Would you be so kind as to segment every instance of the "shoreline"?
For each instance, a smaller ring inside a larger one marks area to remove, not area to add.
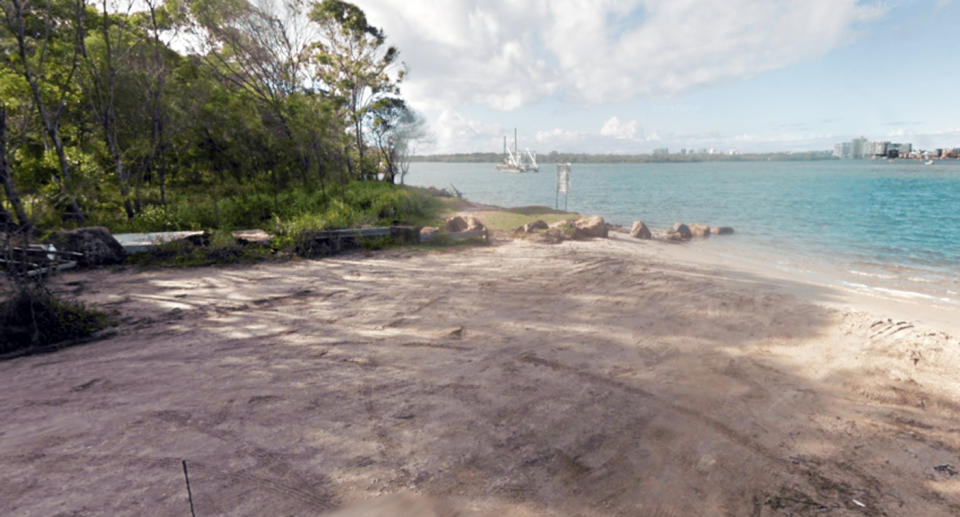
[[[744,236],[740,234],[695,238],[685,242],[673,242],[665,240],[661,229],[653,229],[655,238],[648,240],[637,240],[620,231],[611,231],[609,238],[643,244],[637,251],[648,257],[655,257],[662,260],[677,261],[696,267],[715,268],[719,266],[739,273],[767,277],[772,282],[792,286],[784,291],[802,298],[812,290],[828,289],[832,291],[831,298],[825,305],[839,310],[847,309],[875,314],[879,316],[905,318],[960,335],[960,297],[943,297],[944,291],[952,295],[957,293],[944,288],[940,291],[909,290],[916,285],[903,288],[890,282],[893,277],[876,276],[845,267],[830,266],[827,256],[807,255],[805,263],[769,256],[763,246],[752,243],[744,244]],[[482,220],[491,212],[522,209],[529,210],[529,206],[511,208],[475,202],[461,198],[461,206],[456,213],[476,216]],[[713,246],[714,239],[720,240],[721,246]],[[570,215],[592,215],[570,212]],[[548,207],[542,207],[546,211],[553,211]]]

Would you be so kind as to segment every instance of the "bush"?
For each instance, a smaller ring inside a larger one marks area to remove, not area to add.
[[[265,260],[273,256],[273,250],[255,245],[239,245],[228,232],[217,232],[198,243],[185,239],[169,242],[155,247],[144,253],[139,253],[128,256],[126,263],[143,266],[198,267],[216,265],[225,265],[237,263],[253,263]]]
[[[16,291],[6,300],[0,303],[0,355],[27,349],[47,346],[70,340],[88,337],[111,324],[110,319],[105,314],[90,308],[78,302],[59,300],[42,287],[32,287]]]

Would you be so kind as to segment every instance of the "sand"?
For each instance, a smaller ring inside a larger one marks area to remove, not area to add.
[[[615,233],[611,239],[544,245],[520,241],[441,251],[401,250],[242,267],[159,270],[120,269],[62,274],[57,289],[120,312],[117,336],[79,347],[0,363],[0,515],[190,515],[180,460],[187,460],[196,515],[553,515],[948,515],[960,513],[960,347],[954,329],[899,317],[897,304],[872,304],[869,313],[846,293],[699,257],[695,246],[636,241]]]

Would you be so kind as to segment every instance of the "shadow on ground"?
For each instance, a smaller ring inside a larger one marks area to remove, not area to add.
[[[384,494],[408,492],[445,500],[445,508],[515,515],[942,515],[960,512],[956,474],[937,466],[957,466],[957,405],[947,394],[938,398],[924,390],[921,370],[899,385],[886,369],[849,367],[846,355],[899,346],[875,340],[876,328],[775,290],[765,278],[653,262],[624,247],[593,249],[587,242],[552,247],[515,243],[449,253],[410,253],[398,249],[368,258],[354,256],[243,268],[107,272],[65,277],[64,289],[82,287],[84,299],[115,307],[125,316],[121,335],[95,345],[1,364],[0,513],[32,515],[178,513],[187,509],[180,459],[188,460],[197,515],[316,514]],[[891,351],[888,359],[908,370],[909,360]],[[829,300],[829,290],[813,291],[814,300]]]

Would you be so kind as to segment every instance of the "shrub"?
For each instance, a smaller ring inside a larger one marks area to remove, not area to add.
[[[0,303],[0,353],[5,354],[26,349],[41,347],[75,339],[88,337],[111,324],[110,319],[103,313],[90,308],[79,302],[59,300],[42,287],[32,287],[15,291],[8,299]]]
[[[216,265],[225,265],[237,263],[253,263],[265,260],[273,256],[273,249],[255,245],[242,245],[237,243],[229,232],[217,232],[204,239],[200,239],[199,244],[187,239],[177,240],[153,247],[149,251],[128,256],[126,263],[143,266],[198,267]]]

